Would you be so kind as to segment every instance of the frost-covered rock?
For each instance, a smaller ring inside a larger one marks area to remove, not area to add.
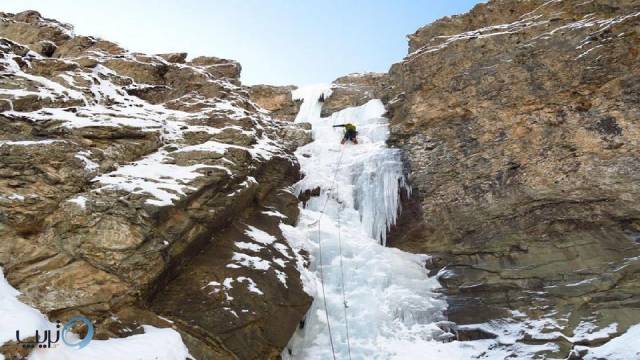
[[[283,189],[299,179],[298,166],[293,150],[311,140],[308,126],[279,121],[250,99],[248,88],[239,84],[240,65],[234,61],[204,56],[185,63],[186,54],[149,55],[134,53],[99,38],[74,35],[71,26],[51,20],[31,11],[15,15],[0,13],[0,221],[0,264],[9,283],[20,292],[19,300],[60,321],[80,312],[95,321],[98,338],[124,337],[141,331],[142,324],[178,329],[193,356],[200,358],[267,358],[280,352],[311,302],[302,289],[296,264],[275,260],[292,251],[280,234],[279,222],[295,223],[297,199]],[[235,242],[252,243],[251,235],[232,233],[252,226],[276,239],[263,249],[234,247]],[[233,279],[232,299],[221,299],[207,284],[223,277]],[[191,300],[198,298],[198,312],[186,311]],[[141,336],[117,344],[137,344]],[[240,253],[256,261],[237,261]],[[207,253],[201,262],[195,255]],[[262,212],[285,214],[275,217]]]

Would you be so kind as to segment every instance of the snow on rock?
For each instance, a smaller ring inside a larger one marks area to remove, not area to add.
[[[45,329],[55,325],[51,324],[46,317],[40,312],[19,301],[17,297],[20,293],[7,282],[0,267],[0,319],[2,319],[2,323],[0,326],[0,343],[15,340],[17,329],[22,333],[33,333],[34,329]]]
[[[617,24],[627,21],[633,21],[636,17],[640,16],[640,12],[633,13],[606,18],[597,18],[594,13],[587,14],[581,19],[574,21],[562,23],[559,18],[550,19],[539,13],[540,10],[552,4],[562,2],[557,0],[551,0],[532,11],[523,15],[516,21],[509,23],[488,26],[453,35],[441,36],[435,36],[426,44],[409,53],[405,59],[409,62],[418,56],[439,51],[457,42],[464,40],[484,39],[489,37],[509,35],[523,32],[532,28],[552,27],[551,31],[544,31],[529,42],[524,46],[530,46],[539,40],[546,40],[555,35],[566,36],[565,32],[573,31],[589,30],[593,32],[575,49],[580,50],[586,47],[596,39],[601,34]],[[596,49],[606,46],[601,44],[585,49],[573,59],[580,60]],[[552,26],[559,22],[560,26]]]
[[[192,359],[178,332],[170,328],[158,328],[151,326],[143,325],[145,333],[124,338],[101,340],[94,339],[85,347],[81,349],[72,348],[61,344],[54,348],[48,349],[35,349],[27,359],[33,360],[61,360],[65,359],[92,360],[109,360],[116,359],[133,360],[143,359],[176,360]],[[16,330],[23,334],[32,334],[36,329],[47,330],[56,329],[56,324],[49,321],[45,315],[18,300],[19,292],[8,284],[0,268],[0,317],[2,321],[0,328],[0,343],[16,340]]]
[[[604,328],[598,329],[596,325],[588,321],[581,321],[579,325],[574,329],[572,337],[567,339],[573,343],[588,341],[591,341],[603,339],[609,339],[610,337],[618,332],[618,324],[614,323],[610,324]]]
[[[220,291],[224,291],[227,301],[229,302],[234,300],[234,298],[228,294],[228,291],[232,289],[234,282],[245,283],[248,291],[259,295],[265,295],[257,286],[254,280],[248,277],[244,276],[240,276],[236,278],[225,278],[222,284],[218,282],[214,281],[209,282],[205,287],[214,287],[212,293],[216,293]]]
[[[36,146],[50,144],[57,142],[60,142],[64,140],[62,140],[46,139],[48,140],[27,141],[0,141],[0,147],[4,145],[23,146]]]
[[[221,283],[214,281],[209,282],[206,286],[202,287],[204,289],[208,287],[213,287],[213,290],[209,292],[212,294],[218,293],[219,291],[223,291],[227,302],[233,301],[234,298],[230,295],[229,295],[228,291],[233,288],[233,282],[236,280],[232,278],[225,278],[222,283]]]
[[[216,246],[199,241],[229,223],[237,214],[266,210],[259,202],[268,199],[271,193],[296,181],[297,166],[292,149],[310,139],[307,127],[280,120],[251,100],[249,88],[239,82],[240,66],[235,61],[213,58],[169,61],[162,57],[129,51],[112,42],[89,36],[76,36],[32,10],[18,14],[0,13],[0,110],[5,126],[0,127],[0,167],[8,178],[0,183],[1,243],[21,242],[16,257],[0,248],[9,279],[20,278],[16,283],[26,301],[40,309],[53,309],[66,313],[71,310],[95,315],[96,321],[109,323],[112,313],[126,309],[137,315],[140,288],[153,288],[171,263],[182,262],[187,248]],[[287,250],[273,245],[275,238],[257,229],[249,229],[250,234],[235,245],[236,254],[225,253],[219,266],[233,278],[202,290],[206,298],[209,292],[242,282],[245,296],[266,293],[272,302],[306,304],[309,300],[297,283],[290,282],[286,291],[280,282],[296,273],[283,257]],[[250,312],[261,317],[260,328],[271,329],[265,302],[255,303]],[[104,344],[146,343],[162,352],[151,334]],[[285,306],[279,311],[287,317],[287,327],[295,327],[295,317],[305,309]],[[233,323],[234,339],[246,329]],[[123,319],[122,326],[131,328],[137,319]],[[238,276],[254,272],[259,276],[240,280]],[[172,358],[171,351],[149,357]],[[46,247],[39,242],[42,238],[70,240],[47,241]],[[114,309],[112,299],[126,299]],[[214,332],[223,327],[216,323],[209,328]],[[242,314],[231,304],[229,313]],[[279,350],[283,344],[267,344]],[[275,253],[273,261],[266,254]],[[198,280],[194,292],[200,291]]]
[[[185,195],[187,190],[194,189],[187,185],[188,182],[204,174],[196,171],[209,166],[199,164],[188,166],[180,166],[173,164],[165,163],[167,156],[166,151],[159,151],[148,156],[136,162],[121,167],[113,172],[98,176],[93,181],[106,185],[97,190],[121,189],[133,193],[145,193],[150,194],[155,198],[147,200],[147,203],[159,206],[164,206],[171,205],[173,201],[180,198],[180,195]]]
[[[86,68],[79,66],[78,58],[56,60],[64,70],[45,76],[32,74],[32,70],[26,71],[16,62],[11,45],[1,44],[0,74],[13,80],[8,86],[0,86],[0,99],[8,101],[11,109],[2,113],[9,119],[27,119],[33,122],[54,122],[58,128],[77,129],[102,127],[135,129],[139,131],[158,134],[163,145],[171,144],[178,153],[202,151],[223,154],[229,149],[242,149],[250,153],[256,162],[267,161],[275,155],[286,156],[283,147],[269,127],[285,127],[291,125],[273,120],[264,109],[258,108],[232,79],[220,78],[208,72],[205,65],[191,64],[169,64],[160,57],[144,56],[121,49],[117,56],[98,50],[88,51],[87,57],[97,63]],[[201,166],[181,167],[171,164],[164,149],[107,174],[99,174],[100,165],[92,156],[92,150],[80,150],[76,156],[84,165],[87,172],[97,176],[94,181],[106,189],[148,194],[152,197],[146,203],[158,206],[166,206],[185,195],[186,183],[201,175],[196,172]],[[136,95],[155,89],[171,90],[173,83],[165,85],[141,83],[156,75],[132,73],[133,78],[119,74],[121,70],[153,69],[159,65],[170,66],[169,70],[180,75],[191,73],[189,80],[202,86],[204,92],[214,88],[225,93],[218,97],[207,96],[187,89],[183,95],[163,103],[153,103]],[[193,144],[184,140],[194,133],[221,134],[226,130],[233,130],[252,140],[250,146],[211,139]],[[28,145],[47,144],[58,140],[1,141],[0,145]],[[16,108],[15,104],[31,98],[42,105]],[[225,122],[214,127],[200,125],[211,117]],[[30,51],[21,61],[38,61],[42,57]],[[210,166],[233,176],[233,171],[219,164]]]
[[[411,53],[407,56],[407,60],[413,57],[438,51],[443,49],[458,41],[504,35],[512,34],[521,31],[525,28],[530,27],[540,26],[549,22],[545,20],[535,21],[538,17],[534,17],[516,21],[512,23],[495,25],[477,29],[459,34],[448,36],[439,36],[434,39],[434,41],[443,41],[439,44],[435,45],[426,45]]]
[[[245,147],[229,144],[222,143],[217,141],[210,140],[204,143],[199,144],[185,147],[176,151],[179,152],[184,152],[201,151],[212,152],[221,154],[225,153],[227,149],[231,148],[246,149]]]
[[[279,218],[286,219],[287,217],[283,214],[277,211],[271,210],[267,210],[269,211],[262,211],[262,214]]]
[[[265,271],[270,268],[270,262],[259,257],[247,255],[247,254],[235,252],[231,259],[237,263],[229,265],[240,265],[246,267]]]
[[[264,248],[262,247],[264,246],[257,245],[259,244],[244,242],[237,242],[236,241],[235,246],[242,250],[249,250],[255,252],[257,252]]]
[[[0,199],[4,198],[5,199],[12,201],[20,201],[20,202],[25,200],[25,196],[15,193],[10,193],[12,194],[4,195],[0,195]]]
[[[92,340],[85,348],[77,349],[64,346],[59,346],[53,349],[36,350],[29,356],[29,360],[111,360],[115,359],[130,360],[150,359],[159,360],[175,360],[194,359],[189,353],[178,332],[170,328],[158,328],[148,325],[143,325],[144,333],[130,336],[125,338],[117,338],[105,340]]]
[[[17,62],[12,58],[3,54],[3,56],[0,60],[0,67],[4,70],[0,73],[11,74],[14,76],[20,77],[37,85],[37,91],[26,91],[22,89],[0,89],[0,94],[11,95],[17,98],[35,95],[41,98],[54,99],[61,98],[65,100],[80,100],[86,103],[86,100],[82,93],[76,90],[65,87],[45,77],[33,75],[23,72]]]
[[[623,334],[598,347],[590,348],[580,346],[575,348],[578,352],[583,351],[587,351],[587,353],[584,357],[585,360],[599,360],[603,359],[610,360],[621,360],[640,359],[640,324],[631,327]]]
[[[276,241],[276,238],[268,233],[250,225],[249,225],[247,230],[245,231],[246,235],[247,235],[257,242],[261,243],[266,245],[271,244]]]
[[[287,247],[283,244],[279,243],[277,243],[272,246],[285,258],[290,259],[292,258]]]
[[[91,152],[87,150],[83,151],[81,151],[76,154],[75,157],[83,162],[85,169],[90,173],[95,171],[99,169],[99,165],[93,161],[91,159]]]
[[[287,282],[287,275],[283,272],[279,270],[275,270],[278,280],[282,283],[284,287],[288,287]]]
[[[81,208],[84,209],[86,209],[86,205],[87,199],[85,196],[80,195],[66,201],[76,204]]]
[[[238,283],[239,282],[245,282],[247,283],[247,287],[250,292],[255,293],[259,295],[264,295],[264,294],[257,286],[254,280],[252,279],[247,277],[241,276],[237,278]]]

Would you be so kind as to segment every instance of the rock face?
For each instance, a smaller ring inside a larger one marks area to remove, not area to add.
[[[234,61],[204,56],[185,63],[186,54],[148,55],[130,52],[102,39],[73,35],[72,28],[29,11],[15,15],[0,12],[0,264],[9,283],[22,293],[20,300],[47,314],[50,318],[64,320],[80,312],[96,322],[97,338],[122,337],[140,331],[142,324],[176,328],[195,357],[205,359],[276,359],[311,302],[303,291],[293,252],[277,227],[281,220],[290,223],[297,218],[297,199],[284,189],[299,179],[298,166],[292,151],[310,140],[309,126],[272,119],[269,109],[262,109],[250,100],[250,89],[239,84],[240,65]]]
[[[180,53],[172,53],[158,54],[158,56],[171,63],[178,63],[182,64],[186,62],[185,61],[188,55],[187,53],[182,52]]]
[[[449,318],[459,324],[477,324],[501,318],[527,325],[510,348],[515,354],[517,346],[551,342],[555,345],[539,354],[554,353],[553,357],[566,357],[572,346],[602,343],[640,321],[640,31],[640,5],[637,1],[617,0],[577,1],[535,1],[496,0],[476,6],[469,14],[441,19],[410,36],[409,55],[389,71],[391,85],[387,96],[393,144],[405,150],[414,196],[406,201],[404,216],[390,237],[392,245],[414,252],[435,254],[431,267],[437,271],[449,300]],[[530,335],[534,323],[542,334]],[[609,328],[594,336],[596,328]]]
[[[272,117],[282,120],[293,121],[298,113],[300,106],[300,101],[294,101],[292,97],[292,91],[297,88],[294,86],[282,86],[260,85],[254,85],[249,88],[249,93],[251,100],[255,102],[260,107],[270,111]]]
[[[389,78],[387,74],[383,73],[355,73],[338,78],[333,82],[331,87],[332,93],[325,101],[323,105],[321,116],[328,117],[333,113],[349,107],[353,107],[362,105],[372,99],[385,99],[389,91]]]
[[[215,77],[224,77],[238,81],[241,73],[241,65],[236,61],[214,57],[200,56],[202,57],[197,57],[190,61],[189,64],[201,67],[206,71]]]

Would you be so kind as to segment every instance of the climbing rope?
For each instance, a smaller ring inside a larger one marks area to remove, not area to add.
[[[323,262],[321,235],[321,220],[324,215],[329,198],[328,194],[318,217],[318,239],[321,287],[323,298],[323,302],[329,335],[333,358],[335,360],[336,358],[335,350],[326,299],[324,279]],[[344,283],[344,272],[342,251],[341,234],[340,228],[341,224],[340,215],[341,208],[339,205],[338,210],[338,218],[337,222],[338,228],[338,236],[339,252],[341,279],[341,289],[344,313],[346,334],[347,341],[348,355],[349,359],[351,359],[350,339],[347,309],[348,305],[346,299]],[[335,187],[337,195],[339,193],[339,186],[336,180],[342,161],[344,153],[344,147],[342,147],[339,159],[331,181],[330,190]]]
[[[325,214],[322,211],[318,221],[318,236],[319,258],[319,265],[320,273],[321,287],[323,298],[323,302],[327,324],[329,336],[333,359],[336,360],[336,357],[331,328],[328,312],[325,290],[324,280],[323,261],[322,248],[320,234],[320,225],[321,217]],[[326,207],[326,201],[325,204]]]
[[[338,207],[337,222],[338,234],[339,256],[340,261],[341,283],[341,288],[343,305],[345,324],[346,335],[348,352],[348,356],[349,360],[351,360],[350,338],[348,316],[347,311],[348,305],[346,299],[345,291],[344,272],[341,236],[341,206]],[[336,183],[336,191],[339,195],[339,183]]]

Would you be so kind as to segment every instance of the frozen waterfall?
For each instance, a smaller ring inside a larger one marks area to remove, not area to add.
[[[347,108],[327,118],[320,118],[321,103],[317,100],[323,92],[327,98],[331,93],[329,86],[314,86],[295,91],[293,96],[304,100],[295,122],[308,122],[312,124],[314,142],[298,149],[297,156],[305,177],[296,186],[296,192],[320,188],[320,195],[310,199],[302,210],[297,227],[282,225],[283,232],[294,247],[305,249],[311,255],[308,269],[301,268],[305,288],[314,298],[314,302],[299,330],[295,333],[283,355],[285,359],[333,359],[327,321],[328,315],[336,359],[349,359],[346,320],[349,324],[351,359],[415,359],[416,350],[421,356],[431,354],[440,356],[451,353],[442,342],[434,340],[444,333],[435,323],[444,319],[442,314],[447,304],[432,291],[439,286],[435,278],[429,278],[424,265],[428,256],[411,254],[384,246],[388,226],[395,223],[399,208],[400,191],[408,190],[405,183],[399,151],[386,147],[388,127],[383,105],[378,99],[357,107]],[[359,145],[339,144],[344,130],[331,126],[348,122],[357,125]],[[347,306],[346,319],[343,303],[343,287]],[[321,268],[324,276],[324,300],[320,272]]]

